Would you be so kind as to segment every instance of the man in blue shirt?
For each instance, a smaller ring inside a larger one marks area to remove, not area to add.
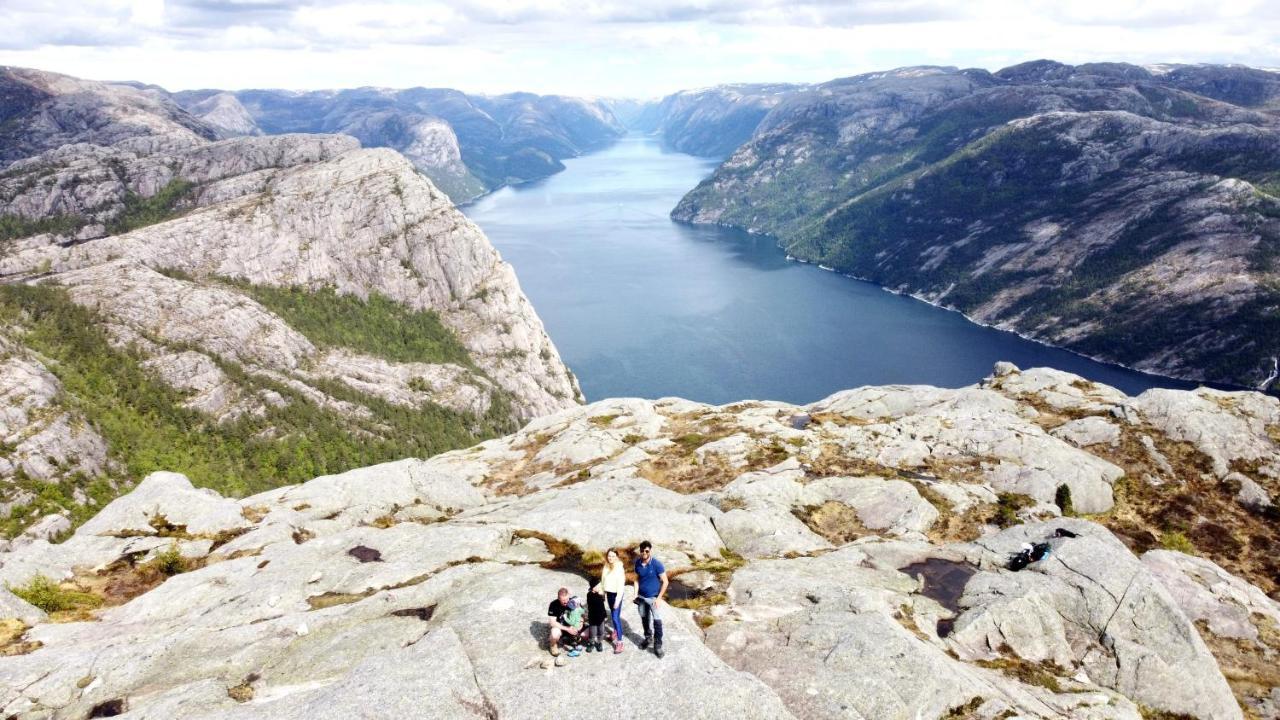
[[[641,650],[647,649],[652,641],[655,653],[659,658],[663,657],[663,624],[660,614],[660,607],[664,604],[669,582],[665,568],[660,561],[652,557],[652,544],[647,539],[639,544],[638,555],[634,567],[636,578],[636,603],[639,607],[644,633],[644,641],[639,646]],[[651,619],[653,627],[651,632],[650,623]]]

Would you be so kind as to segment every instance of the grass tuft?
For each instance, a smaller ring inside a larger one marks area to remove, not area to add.
[[[103,599],[96,595],[68,588],[55,582],[42,574],[38,574],[25,585],[17,587],[10,586],[9,590],[18,597],[49,614],[92,610],[102,605]]]

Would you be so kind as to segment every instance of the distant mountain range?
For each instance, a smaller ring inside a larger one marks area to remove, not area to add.
[[[183,91],[171,95],[179,105],[217,129],[221,137],[290,133],[340,133],[355,136],[365,147],[390,147],[405,155],[456,202],[464,202],[499,187],[544,177],[564,169],[560,161],[606,145],[626,131],[606,103],[562,96],[544,96],[522,93],[493,96],[470,95],[451,89],[414,88],[402,90],[360,88],[348,90],[300,92],[281,90],[248,90],[229,92],[214,90]]]
[[[645,103],[632,114],[629,126],[638,131],[658,134],[669,148],[694,155],[717,157],[727,156],[750,138],[763,118],[787,96],[807,86],[791,84],[736,84],[674,93],[657,102]]]

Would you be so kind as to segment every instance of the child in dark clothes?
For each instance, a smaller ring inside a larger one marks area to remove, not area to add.
[[[589,638],[586,651],[602,651],[602,636],[603,626],[609,619],[609,612],[606,606],[605,597],[602,592],[593,592],[589,589],[587,593],[587,616],[589,631]]]

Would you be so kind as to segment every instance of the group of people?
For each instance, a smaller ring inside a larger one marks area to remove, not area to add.
[[[585,603],[564,587],[559,589],[557,596],[548,606],[550,652],[554,657],[564,653],[574,658],[583,652],[603,652],[606,637],[615,654],[623,652],[623,636],[621,614],[627,587],[627,571],[617,550],[611,548],[606,554],[599,580],[588,588]],[[652,544],[646,540],[639,544],[633,569],[635,577],[633,601],[638,608],[645,636],[639,646],[642,651],[652,647],[658,658],[663,657],[663,623],[661,614],[669,584],[665,568],[657,558],[653,557]]]

